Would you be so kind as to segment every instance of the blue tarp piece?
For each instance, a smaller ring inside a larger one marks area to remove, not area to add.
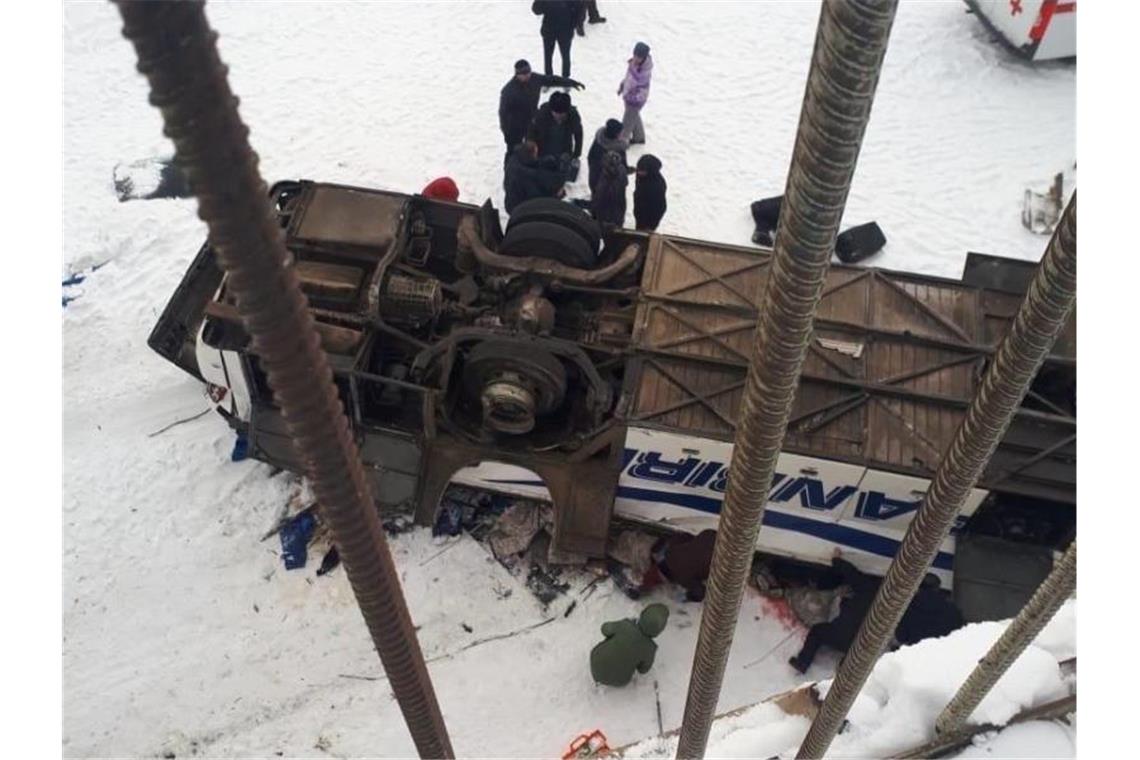
[[[231,455],[231,462],[238,462],[247,458],[248,454],[248,439],[244,433],[238,432]]]
[[[312,536],[316,523],[316,518],[311,511],[300,512],[282,527],[279,534],[281,539],[282,555],[286,570],[290,570],[304,567],[307,560],[307,545]]]

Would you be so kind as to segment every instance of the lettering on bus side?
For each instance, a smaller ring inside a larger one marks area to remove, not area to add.
[[[790,478],[784,473],[774,473],[768,501],[775,503],[788,503],[795,499],[802,508],[823,512],[832,512],[857,493],[855,517],[873,521],[890,520],[912,513],[919,507],[921,500],[892,498],[883,492],[872,490],[860,491],[855,484],[826,484],[820,477],[802,476]],[[722,494],[726,491],[728,476],[728,465],[714,460],[705,461],[689,454],[673,461],[662,452],[626,448],[624,452],[624,474],[634,479],[688,489],[700,489]],[[956,533],[962,528],[968,518],[959,515],[951,532]]]

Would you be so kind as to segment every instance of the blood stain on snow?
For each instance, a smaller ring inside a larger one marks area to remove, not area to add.
[[[777,619],[785,629],[790,630],[802,627],[798,619],[786,599],[776,598],[760,597],[760,603],[761,611],[765,616]]]

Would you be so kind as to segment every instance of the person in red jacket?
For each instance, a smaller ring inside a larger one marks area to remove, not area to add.
[[[459,197],[459,190],[455,182],[449,177],[444,176],[436,179],[430,182],[420,193],[422,197],[453,202],[457,202]]]

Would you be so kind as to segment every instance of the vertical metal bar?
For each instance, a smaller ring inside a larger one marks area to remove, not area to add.
[[[274,394],[341,555],[351,585],[418,752],[423,757],[453,757],[452,749],[380,522],[376,506],[323,351],[276,220],[251,147],[216,46],[217,34],[208,25],[202,2],[152,2],[117,0],[126,36],[136,49],[139,71],[149,79],[151,103],[162,111],[166,134],[176,147],[176,162],[187,177],[209,232],[209,241],[228,277],[228,285]]]
[[[850,650],[844,658],[820,710],[799,751],[797,758],[819,758],[823,755],[890,638],[954,520],[1013,417],[1038,370],[1068,318],[1076,298],[1076,197],[1075,192],[1050,242],[1036,274],[1010,328],[1000,344],[959,429],[938,468],[932,485],[907,531]]]
[[[677,753],[678,758],[702,758],[718,700],[744,588],[774,470],[812,330],[813,322],[868,119],[898,0],[851,0],[823,3],[769,274],[757,322],[736,434],[729,482],[720,519]]]
[[[935,724],[936,735],[942,736],[959,729],[1005,672],[1036,637],[1074,591],[1076,586],[1076,541],[1073,541],[1061,559],[997,641],[980,661],[938,717]]]

